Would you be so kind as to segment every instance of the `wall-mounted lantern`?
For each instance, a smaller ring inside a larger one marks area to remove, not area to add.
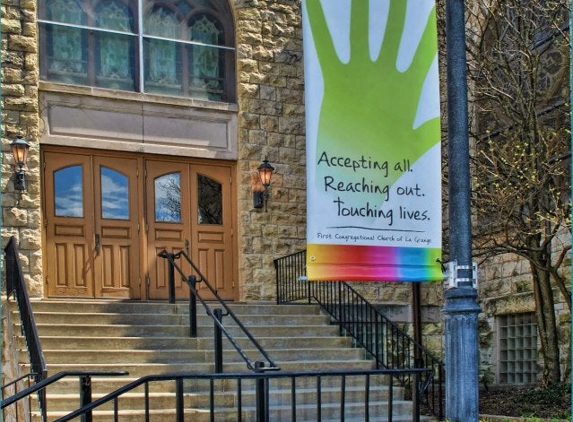
[[[269,197],[269,192],[268,190],[271,184],[272,175],[275,169],[269,162],[265,159],[262,164],[258,168],[258,175],[261,186],[262,184],[262,189],[258,188],[253,190],[253,204],[254,208],[265,208],[265,213],[267,210],[267,205]]]
[[[23,169],[27,162],[28,153],[30,145],[23,139],[21,135],[18,135],[16,140],[12,141],[10,144],[15,163],[17,167],[14,173],[14,189],[18,191],[26,190],[25,170]]]

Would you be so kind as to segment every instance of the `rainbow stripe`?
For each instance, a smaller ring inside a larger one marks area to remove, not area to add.
[[[436,260],[441,258],[441,248],[390,247],[379,246],[336,245],[328,244],[307,244],[307,276],[309,280],[320,281],[334,280],[339,281],[408,281],[412,282],[433,281],[440,281],[444,279],[440,263]]]

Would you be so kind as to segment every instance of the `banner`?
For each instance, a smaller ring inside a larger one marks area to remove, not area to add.
[[[303,28],[307,141],[307,277],[311,280],[418,281],[443,280],[441,266],[437,261],[441,256],[442,211],[441,206],[441,167],[437,39],[435,0],[303,0]]]

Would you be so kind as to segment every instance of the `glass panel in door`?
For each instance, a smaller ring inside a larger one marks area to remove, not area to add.
[[[146,161],[147,218],[148,230],[148,248],[147,259],[149,275],[149,290],[148,294],[150,299],[169,299],[168,272],[167,261],[157,256],[161,251],[174,252],[188,248],[189,244],[190,223],[189,202],[189,182],[188,165],[183,163],[152,161]],[[188,287],[182,283],[181,277],[175,277],[175,297],[189,298]],[[189,271],[188,267],[184,265],[185,271]]]
[[[137,159],[132,159],[109,157],[94,157],[95,196],[98,200],[95,215],[95,230],[94,238],[96,295],[100,297],[107,297],[140,298],[140,256],[138,214],[138,206]]]
[[[93,221],[93,195],[88,194],[91,190],[90,176],[92,172],[90,156],[44,153],[45,167],[44,181],[46,194],[44,212],[46,243],[45,259],[46,275],[49,296],[70,297],[94,297],[93,251],[94,226]]]

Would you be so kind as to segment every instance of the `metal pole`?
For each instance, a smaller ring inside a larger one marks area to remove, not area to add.
[[[184,391],[183,386],[183,378],[179,377],[175,380],[176,388],[176,422],[184,422],[184,402],[183,395]]]
[[[450,261],[458,266],[456,286],[445,291],[445,303],[442,311],[445,317],[446,414],[446,418],[453,422],[477,422],[479,417],[478,398],[478,357],[477,320],[480,309],[476,302],[477,290],[473,287],[470,191],[470,179],[466,59],[464,0],[446,0],[447,67],[448,114],[449,228]]]
[[[195,339],[197,336],[197,300],[194,292],[196,291],[196,276],[192,275],[188,278],[190,287],[189,309],[190,337]]]
[[[175,271],[174,264],[175,254],[171,253],[167,253],[168,257],[168,285],[169,303],[174,305],[175,301]]]
[[[215,363],[215,373],[223,373],[223,352],[222,335],[222,331],[219,325],[216,321],[214,324],[214,341]],[[222,309],[214,309],[213,313],[218,322],[222,323],[223,313]]]
[[[261,377],[256,379],[256,422],[269,422],[269,412],[268,389],[268,377]],[[255,368],[258,372],[262,372],[265,366],[264,362],[260,361],[255,361]],[[293,409],[293,413],[297,410]]]
[[[79,380],[80,382],[80,407],[87,405],[92,402],[91,378],[88,374],[84,376],[80,376]],[[92,422],[92,412],[90,409],[87,413],[82,414],[81,419],[82,422]]]

